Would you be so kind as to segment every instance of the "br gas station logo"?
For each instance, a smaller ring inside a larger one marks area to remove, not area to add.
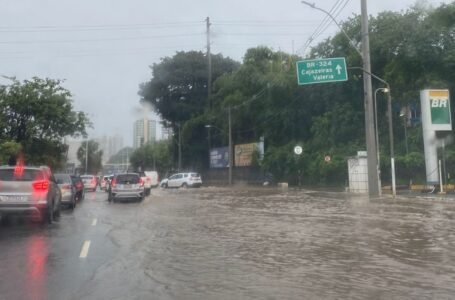
[[[449,96],[449,92],[446,90],[430,90],[428,94],[430,103],[431,119],[431,124],[441,124],[439,125],[447,124],[451,124],[450,107]]]

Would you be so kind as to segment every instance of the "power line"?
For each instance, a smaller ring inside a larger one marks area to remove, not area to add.
[[[155,28],[178,27],[197,26],[201,25],[202,21],[193,21],[191,22],[167,22],[147,23],[131,24],[89,25],[48,25],[26,26],[0,26],[0,32],[27,32],[50,31],[91,31],[102,30],[100,31],[109,30],[119,30],[123,29],[128,30],[132,30],[144,28]]]
[[[297,53],[300,53],[304,54],[313,41],[320,37],[327,28],[328,28],[328,24],[332,23],[333,21],[330,17],[326,15],[322,20],[320,24],[319,25],[301,48],[297,50]],[[338,16],[341,12],[346,6],[350,0],[337,0],[334,4],[330,10],[330,14]],[[341,1],[345,1],[343,5]]]
[[[158,39],[162,38],[162,39],[179,37],[183,37],[200,36],[205,35],[202,33],[188,33],[184,34],[178,34],[160,35],[148,36],[134,37],[112,38],[103,38],[83,39],[61,40],[37,40],[33,41],[27,40],[5,41],[0,41],[0,44],[39,44],[46,43],[44,44],[50,43],[54,44],[55,43],[70,43],[89,42],[112,41],[120,41],[135,40]]]

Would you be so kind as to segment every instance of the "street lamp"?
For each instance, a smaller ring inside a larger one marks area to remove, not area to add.
[[[400,113],[400,117],[403,117],[404,128],[405,140],[405,144],[406,154],[407,156],[409,151],[408,146],[407,128],[408,117],[407,106],[405,112]]]
[[[377,105],[377,93],[378,91],[382,91],[383,93],[387,93],[389,92],[388,88],[377,88],[374,93],[374,99],[373,97],[374,102],[375,124],[376,145],[377,153],[377,166],[378,176],[379,192],[380,196],[382,192],[381,186],[380,169],[380,154],[379,145],[378,128],[378,124]]]
[[[232,168],[233,164],[232,153],[232,140],[231,127],[230,108],[229,109],[229,133],[228,131],[229,137],[228,153],[229,161],[229,166],[228,181],[229,185],[232,185]],[[226,132],[224,130],[218,127],[213,125],[208,124],[204,126],[210,130],[210,128],[215,128],[222,132]],[[210,152],[210,147],[209,150]]]

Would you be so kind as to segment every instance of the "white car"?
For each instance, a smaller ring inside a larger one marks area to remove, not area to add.
[[[190,187],[199,187],[202,185],[202,181],[201,177],[199,173],[191,172],[187,172],[189,173],[178,173],[173,175],[168,178],[161,181],[160,186],[164,188],[176,188],[181,187],[185,188]]]

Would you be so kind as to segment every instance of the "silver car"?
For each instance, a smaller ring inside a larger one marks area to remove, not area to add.
[[[87,190],[91,190],[94,192],[96,191],[97,185],[98,184],[97,181],[96,177],[93,175],[82,175],[80,176],[84,184],[84,188]]]
[[[76,206],[76,193],[75,188],[72,182],[71,176],[68,174],[56,174],[53,176],[55,176],[57,183],[60,188],[62,196],[62,204],[68,205],[73,210]]]
[[[2,166],[0,169],[0,213],[3,223],[10,214],[18,214],[39,216],[43,222],[52,223],[55,217],[60,215],[61,197],[61,192],[53,175],[48,167],[9,166]]]
[[[111,181],[109,191],[108,200],[113,202],[119,199],[135,199],[141,201],[144,199],[145,193],[144,183],[139,174],[135,173],[125,173],[121,174],[116,174]]]

